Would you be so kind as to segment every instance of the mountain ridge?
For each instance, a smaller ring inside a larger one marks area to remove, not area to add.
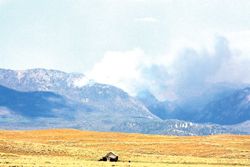
[[[196,135],[202,135],[226,133],[245,134],[246,132],[242,130],[242,126],[235,127],[227,126],[222,126],[215,124],[196,124],[189,121],[184,121],[176,120],[178,117],[172,113],[181,113],[178,107],[171,107],[167,101],[162,102],[154,99],[153,95],[149,98],[145,96],[145,99],[137,97],[132,97],[121,89],[111,85],[97,83],[87,78],[84,74],[74,73],[67,73],[57,70],[35,69],[17,71],[0,69],[0,85],[20,92],[32,94],[37,91],[41,99],[44,92],[55,94],[59,97],[65,100],[62,105],[69,106],[61,113],[68,113],[56,116],[58,117],[42,117],[28,118],[24,115],[20,117],[8,118],[8,120],[4,119],[4,115],[8,114],[8,106],[0,106],[0,128],[13,129],[17,129],[56,128],[71,128],[102,131],[116,131],[135,132],[155,134]],[[66,120],[67,114],[71,116],[71,120]],[[2,92],[0,98],[6,98]],[[162,117],[162,111],[164,111],[165,117]],[[9,101],[14,100],[9,97]],[[7,122],[11,120],[11,125]],[[45,104],[41,106],[50,106]],[[197,126],[188,126],[192,124]],[[154,112],[152,108],[156,110]]]

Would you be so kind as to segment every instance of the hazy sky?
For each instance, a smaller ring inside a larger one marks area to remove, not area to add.
[[[113,84],[133,93],[146,87],[159,96],[173,98],[181,88],[200,87],[206,82],[235,82],[250,83],[250,56],[250,0],[244,0],[0,0],[0,68],[20,69],[35,68],[44,68],[57,69],[69,72],[81,72],[100,82]]]

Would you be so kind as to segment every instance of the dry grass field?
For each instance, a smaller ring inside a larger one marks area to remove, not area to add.
[[[0,167],[26,167],[37,166],[41,167],[46,166],[50,167],[54,166],[99,167],[152,167],[157,166],[161,167],[170,166],[188,166],[192,167],[205,166],[250,166],[250,136],[222,135],[195,137],[183,137],[169,136],[149,135],[135,134],[115,133],[93,132],[73,130],[38,130],[34,131],[0,131]],[[110,151],[116,153],[119,157],[119,162],[98,162],[100,158]]]

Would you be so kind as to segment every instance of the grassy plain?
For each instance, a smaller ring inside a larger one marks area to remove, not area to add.
[[[207,167],[214,166],[250,166],[250,136],[225,135],[186,137],[151,135],[133,134],[96,132],[63,129],[59,130],[46,130],[24,131],[0,131],[0,167],[25,167],[38,166],[59,167],[61,166],[92,167],[152,167],[157,166],[162,167],[173,166],[180,167],[185,166],[194,167],[203,166]],[[116,153],[119,157],[119,162],[98,162],[100,158],[110,151]]]

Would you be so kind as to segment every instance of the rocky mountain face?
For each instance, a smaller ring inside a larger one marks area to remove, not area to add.
[[[178,113],[181,113],[182,111],[182,109],[176,104],[172,102],[164,101],[160,101],[152,94],[147,90],[145,90],[140,92],[139,92],[137,96],[137,100],[138,98],[153,114],[157,116],[163,120],[170,119],[177,119],[178,117]]]
[[[197,119],[197,121],[202,122],[208,122],[220,124],[224,125],[227,124],[227,125],[240,123],[245,121],[250,120],[250,89],[248,86],[247,88],[241,89],[236,91],[230,95],[226,97],[216,100],[211,102],[207,105],[205,107],[202,111],[202,115]]]
[[[57,93],[63,95],[67,97],[72,98],[76,97],[75,99],[79,98],[75,96],[77,96],[78,95],[79,89],[85,85],[93,83],[92,82],[92,81],[86,78],[83,74],[75,73],[66,73],[61,71],[55,70],[38,69],[22,70],[17,71],[11,70],[0,69],[0,85],[8,87],[16,90],[23,91],[49,91]]]
[[[157,116],[153,115],[143,104],[120,89],[110,85],[95,83],[86,79],[84,75],[76,74],[70,74],[53,70],[35,69],[20,72],[8,70],[1,70],[0,75],[0,82],[2,90],[0,97],[2,100],[1,107],[7,114],[7,111],[12,111],[13,115],[25,118],[26,122],[32,122],[36,118],[36,124],[31,123],[31,127],[36,125],[39,127],[46,127],[41,125],[52,124],[57,127],[66,127],[64,123],[60,123],[68,120],[69,117],[74,119],[66,123],[71,127],[75,127],[83,129],[87,129],[109,131],[114,126],[121,122],[131,120],[137,121],[152,120],[160,120]],[[53,111],[61,112],[61,115],[55,115]],[[23,125],[23,127],[30,125],[28,123]],[[16,120],[16,124],[21,127],[18,123]]]
[[[228,127],[234,130],[243,132],[247,134],[250,134],[250,120],[237,124],[233,125],[228,125]]]
[[[70,101],[61,96],[51,92],[21,92],[1,86],[0,87],[0,106],[1,116],[4,117],[19,116],[23,116],[28,118],[41,117],[59,117],[63,116],[67,118],[69,118],[73,115],[66,111],[71,111],[73,114],[75,110],[73,104],[70,104]]]
[[[176,119],[194,122],[201,123],[213,123],[223,125],[231,125],[241,123],[250,120],[250,88],[248,87],[242,89],[233,89],[225,88],[221,90],[214,90],[201,96],[191,99],[183,103],[172,103],[165,101],[158,101],[149,91],[140,92],[137,97],[152,113],[156,115],[160,118],[164,120],[169,119]]]
[[[121,125],[116,127],[111,130],[115,131],[132,132],[151,134],[159,134],[183,136],[194,136],[198,135],[200,136],[204,135],[221,134],[225,133],[240,134],[245,134],[249,133],[241,130],[243,129],[237,129],[232,126],[232,127],[213,124],[200,124],[184,121],[169,119],[167,120],[161,121],[139,122],[135,122],[131,121],[122,123]]]
[[[174,119],[178,118],[178,114],[183,112],[183,109],[177,105],[166,101],[162,102],[158,101],[150,92],[144,92],[136,98],[132,97],[122,90],[114,86],[97,83],[86,78],[83,74],[71,73],[67,73],[55,70],[35,69],[19,71],[0,69],[0,105],[0,128],[5,129],[26,129],[49,128],[72,128],[102,131],[112,131],[133,132],[159,134],[184,135],[203,135],[223,133],[246,133],[242,128],[229,126],[228,127],[211,124],[195,124],[191,122],[179,121]],[[203,119],[208,121],[210,119]]]

